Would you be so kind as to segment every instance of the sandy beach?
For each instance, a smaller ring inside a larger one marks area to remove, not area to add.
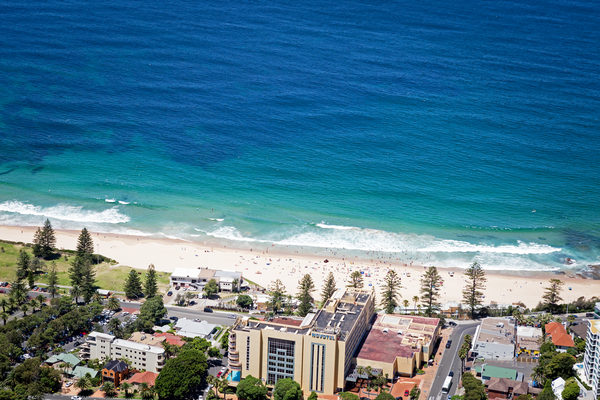
[[[273,246],[267,249],[238,250],[221,247],[217,248],[203,244],[179,240],[117,235],[92,232],[96,252],[116,260],[123,265],[144,269],[152,262],[158,271],[171,272],[177,268],[208,268],[240,271],[247,279],[266,287],[276,279],[280,279],[286,287],[289,294],[296,294],[298,279],[309,272],[316,285],[315,299],[320,297],[320,290],[329,272],[333,271],[338,287],[344,287],[351,272],[358,270],[364,272],[366,288],[375,288],[379,299],[381,286],[388,270],[394,269],[401,278],[402,284],[401,296],[413,306],[412,297],[419,294],[419,281],[424,268],[420,266],[405,266],[401,261],[389,260],[365,260],[341,258],[327,258],[328,262],[322,257],[288,253],[285,246]],[[600,294],[600,281],[564,277],[548,273],[537,276],[515,276],[494,274],[489,272],[485,300],[507,305],[521,301],[528,307],[534,307],[540,300],[549,278],[558,277],[565,282],[562,298],[566,301],[572,301],[581,296],[588,298]],[[465,279],[460,270],[447,270],[438,268],[445,281],[440,293],[440,302],[461,301]],[[0,226],[0,239],[17,242],[32,243],[36,227]],[[56,231],[57,248],[75,249],[79,231]]]

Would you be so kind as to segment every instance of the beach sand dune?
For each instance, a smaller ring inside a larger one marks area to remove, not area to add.
[[[299,254],[289,254],[284,246],[274,246],[268,249],[238,250],[179,240],[117,235],[92,232],[95,248],[98,253],[116,260],[123,265],[144,269],[152,262],[158,271],[171,272],[177,268],[207,268],[239,271],[250,280],[267,288],[274,279],[280,279],[286,287],[289,294],[295,295],[300,277],[307,273],[312,276],[316,287],[315,298],[319,298],[322,285],[331,270],[334,274],[338,287],[344,287],[350,274],[356,270],[364,273],[365,286],[376,291],[378,300],[385,275],[390,269],[394,269],[401,278],[402,285],[401,296],[410,302],[410,307],[414,306],[412,298],[419,293],[419,284],[424,268],[419,266],[406,266],[392,262],[375,262],[354,259],[328,258],[328,263],[321,257]],[[548,273],[533,276],[513,276],[491,272],[487,273],[488,280],[485,295],[485,303],[493,301],[499,304],[510,304],[522,302],[529,308],[536,306],[541,299],[549,278],[558,277],[565,282],[562,298],[566,301],[572,301],[581,296],[589,298],[600,293],[600,281],[564,277]],[[438,269],[445,281],[440,291],[440,302],[461,301],[465,278],[460,270]],[[0,226],[0,239],[32,243],[36,228],[25,227]],[[58,248],[75,249],[79,232],[59,230],[56,234]]]

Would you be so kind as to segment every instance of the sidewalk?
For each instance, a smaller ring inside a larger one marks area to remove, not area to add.
[[[424,370],[425,374],[420,376],[421,380],[421,384],[420,386],[421,392],[420,396],[418,400],[427,400],[429,396],[430,389],[436,377],[438,369],[438,364],[442,357],[443,353],[445,350],[445,344],[452,333],[454,329],[450,328],[440,330],[440,343],[435,359],[433,366],[427,366]]]

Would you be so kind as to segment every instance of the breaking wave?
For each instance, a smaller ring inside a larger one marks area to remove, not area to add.
[[[51,219],[56,219],[66,221],[82,222],[89,223],[104,223],[113,224],[126,223],[130,221],[130,217],[120,212],[118,205],[102,211],[85,210],[83,206],[74,206],[63,204],[59,204],[55,206],[47,207],[43,207],[17,201],[7,201],[0,204],[0,211],[23,215],[36,216],[40,216]]]

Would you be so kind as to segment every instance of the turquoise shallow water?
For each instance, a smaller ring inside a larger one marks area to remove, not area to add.
[[[47,216],[56,227],[172,237],[245,248],[275,246],[312,253],[389,257],[448,267],[463,267],[476,260],[489,270],[580,270],[600,261],[599,173],[600,57],[600,6],[584,2],[485,2],[472,0],[459,4],[431,1],[376,6],[355,0],[335,6],[320,1],[278,5],[263,2],[174,4],[101,1],[86,5],[74,1],[22,3],[5,1],[0,7],[0,224],[40,225]]]

